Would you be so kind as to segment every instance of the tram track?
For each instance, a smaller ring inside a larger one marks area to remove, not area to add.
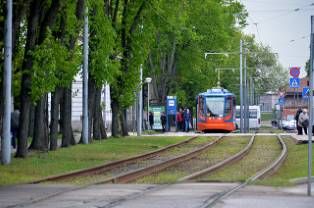
[[[220,136],[213,141],[209,142],[205,145],[200,142],[193,146],[201,146],[196,149],[189,152],[167,160],[158,163],[150,166],[138,169],[117,175],[108,179],[95,182],[79,186],[69,188],[61,191],[57,191],[46,195],[31,199],[27,201],[20,204],[9,206],[10,208],[17,207],[22,207],[29,206],[36,203],[47,200],[66,193],[86,188],[95,185],[110,183],[123,183],[128,182],[152,173],[158,171],[162,170],[173,165],[183,162],[192,158],[211,147],[225,136]],[[127,164],[130,162],[135,162],[140,160],[147,159],[151,158],[159,154],[180,146],[195,140],[195,139],[199,137],[193,137],[182,142],[172,145],[166,147],[156,151],[137,156],[123,160],[118,161],[103,165],[92,168],[82,170],[60,175],[50,177],[32,182],[31,184],[36,184],[40,183],[49,182],[56,180],[68,179],[72,177],[76,177],[86,175],[93,174],[104,171],[122,164]],[[147,189],[150,190],[151,188]]]
[[[210,208],[214,207],[217,203],[233,194],[237,191],[243,188],[247,185],[259,179],[261,179],[272,174],[273,173],[279,168],[287,156],[287,154],[288,154],[286,145],[280,135],[276,135],[277,138],[279,142],[281,148],[281,152],[280,154],[270,165],[259,171],[254,175],[253,175],[247,179],[242,183],[224,191],[209,197],[199,208]]]
[[[165,169],[172,166],[192,159],[219,141],[226,136],[221,136],[204,146],[188,153],[190,156],[182,155],[157,164],[125,173],[114,177],[109,180],[99,181],[95,183],[85,185],[71,188],[33,199],[25,203],[12,206],[9,208],[18,207],[30,206],[33,204],[50,199],[63,194],[81,189],[83,189],[93,185],[108,183],[124,183],[132,181],[142,177]],[[137,193],[128,195],[111,201],[101,208],[109,208],[117,206],[129,200],[135,200],[152,192],[155,192],[164,189],[181,182],[191,180],[205,174],[241,160],[248,152],[254,142],[255,135],[253,135],[247,145],[242,150],[228,158],[207,168],[180,179],[174,183],[160,186],[150,186]],[[216,194],[210,197],[202,204],[201,208],[213,207],[216,203],[232,194],[238,190],[253,182],[270,174],[276,170],[284,160],[287,155],[287,149],[282,139],[277,134],[277,137],[282,149],[280,156],[270,165],[257,173],[242,183],[228,190]]]
[[[99,172],[101,172],[108,171],[114,168],[122,165],[126,165],[130,163],[152,158],[160,154],[178,147],[180,147],[190,143],[196,139],[200,137],[197,136],[193,136],[193,137],[187,139],[181,142],[175,144],[169,145],[160,149],[146,153],[132,157],[107,163],[95,167],[69,172],[64,174],[60,174],[48,177],[30,182],[30,184],[35,184],[47,182],[52,181],[64,180],[70,178],[88,175],[95,174]]]

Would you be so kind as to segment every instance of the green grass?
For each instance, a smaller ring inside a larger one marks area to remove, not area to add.
[[[251,150],[243,159],[237,162],[222,169],[216,171],[206,176],[200,178],[200,181],[218,181],[231,182],[244,181],[250,177],[254,175],[259,171],[266,167],[274,160],[275,160],[280,153],[280,147],[276,138],[274,137],[256,137]]]
[[[290,138],[284,138],[284,140],[287,146],[288,150],[288,155],[286,159],[282,165],[276,173],[272,176],[268,178],[261,180],[257,181],[257,184],[265,185],[280,186],[285,186],[292,185],[290,182],[291,179],[306,177],[307,175],[308,167],[307,169],[308,159],[308,145],[306,144],[295,144],[295,142]],[[312,166],[314,166],[314,152],[312,155]]]
[[[280,129],[267,126],[262,126],[258,129],[258,133],[286,133],[284,130]]]
[[[182,177],[192,174],[194,172],[199,171],[206,168],[211,166],[235,154],[245,147],[249,141],[249,137],[230,137],[222,140],[217,144],[206,151],[197,157],[190,160],[167,169],[159,173],[154,174],[140,179],[134,183],[151,183],[158,184],[173,183]]]
[[[261,120],[264,121],[271,121],[273,117],[273,114],[271,113],[261,113]]]
[[[187,138],[188,137],[128,137],[126,138],[111,138],[106,140],[96,141],[92,144],[86,145],[79,144],[69,148],[61,148],[56,151],[45,153],[33,152],[25,159],[13,158],[11,164],[6,166],[0,166],[0,186],[5,185],[23,183],[42,178],[48,176],[67,172],[84,168],[92,167],[104,163],[125,158],[146,152],[156,150],[165,146],[179,142]]]

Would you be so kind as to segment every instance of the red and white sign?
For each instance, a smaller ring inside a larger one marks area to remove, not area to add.
[[[295,78],[298,78],[300,74],[300,67],[290,67],[290,75]]]

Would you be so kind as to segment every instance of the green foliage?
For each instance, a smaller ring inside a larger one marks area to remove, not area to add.
[[[117,74],[118,66],[117,62],[110,59],[110,55],[113,53],[114,45],[115,47],[116,36],[115,32],[108,17],[104,12],[104,1],[100,0],[89,1],[90,11],[89,19],[90,21],[90,42],[89,40],[90,47],[89,58],[90,62],[89,67],[91,76],[96,82],[97,86],[101,86],[106,83],[111,83],[116,75]]]
[[[37,46],[33,52],[32,51],[33,65],[31,70],[32,76],[31,95],[33,102],[38,101],[43,94],[53,91],[56,85],[58,80],[55,75],[57,70],[57,57],[61,57],[59,56],[63,54],[58,53],[60,48],[58,45],[58,42],[55,41],[50,32],[48,32],[46,38],[42,44]]]

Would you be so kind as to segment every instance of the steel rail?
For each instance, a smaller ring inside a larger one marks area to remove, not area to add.
[[[281,135],[276,135],[279,142],[282,150],[281,153],[275,161],[274,161],[267,167],[258,172],[254,175],[249,178],[244,182],[230,189],[217,194],[212,197],[208,198],[203,205],[198,208],[210,208],[212,207],[220,201],[225,198],[226,198],[242,188],[258,179],[265,177],[269,175],[278,169],[283,162],[287,156],[288,153],[286,145],[280,136]]]
[[[194,179],[201,176],[205,175],[209,173],[225,166],[231,163],[233,163],[239,160],[245,156],[246,155],[247,155],[253,145],[255,137],[256,136],[252,136],[249,142],[246,146],[246,147],[242,149],[242,150],[230,157],[209,167],[199,171],[187,176],[181,178],[176,182],[182,182]]]
[[[125,183],[130,182],[145,176],[161,171],[167,168],[178,164],[191,159],[197,156],[212,146],[220,141],[225,136],[221,136],[209,143],[200,148],[191,151],[187,153],[176,157],[156,164],[146,167],[134,170],[112,177],[112,178],[97,182],[94,184],[115,183]]]
[[[179,147],[188,143],[189,143],[197,138],[199,136],[195,136],[175,144],[169,145],[160,149],[146,153],[132,157],[107,163],[94,167],[69,172],[64,174],[60,174],[52,176],[30,182],[28,183],[30,184],[34,184],[51,181],[62,180],[70,178],[79,176],[83,176],[91,174],[94,174],[101,171],[107,171],[115,167],[132,162],[151,158],[159,154],[174,148]]]

